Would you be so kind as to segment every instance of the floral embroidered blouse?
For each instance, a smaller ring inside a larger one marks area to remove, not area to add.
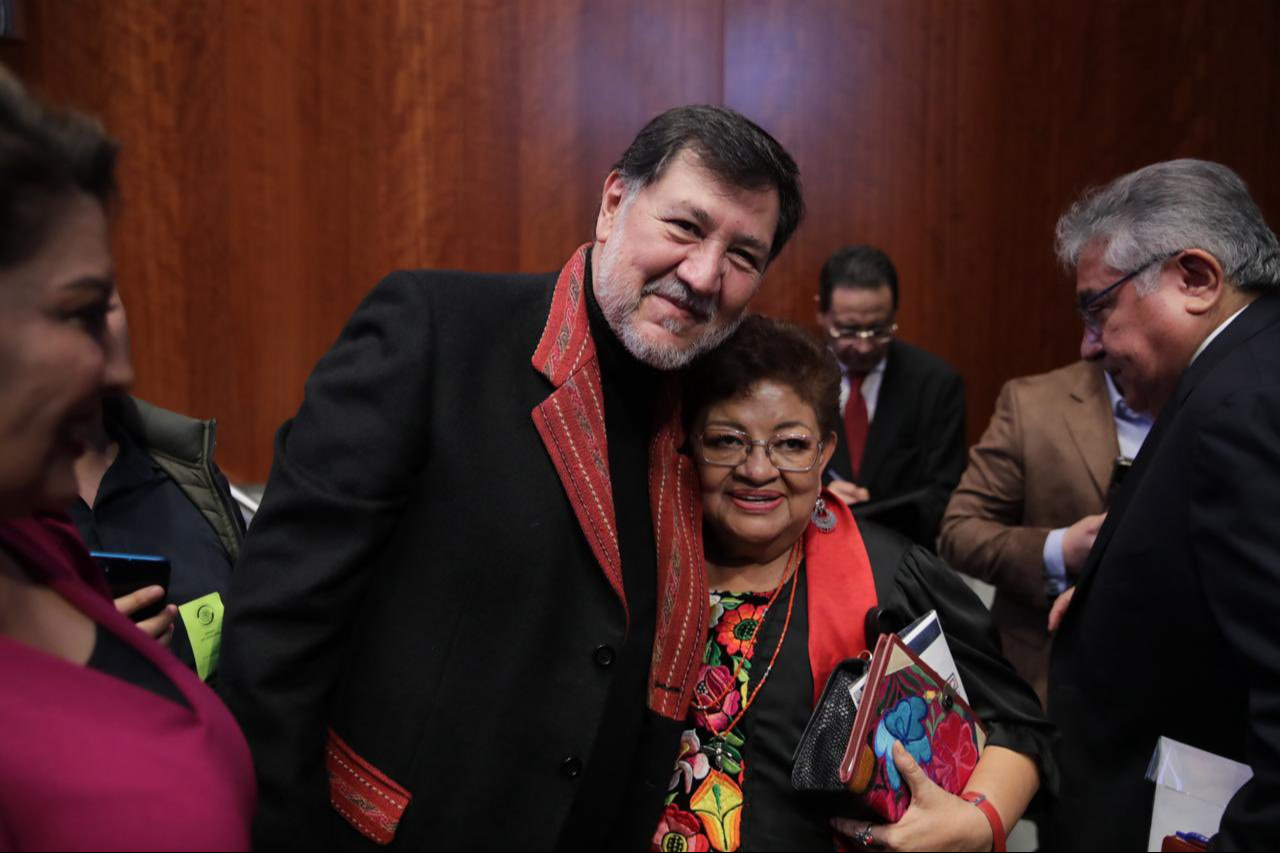
[[[665,807],[651,840],[651,849],[667,851],[752,850],[833,850],[830,817],[852,814],[853,800],[846,795],[795,791],[790,782],[793,752],[811,715],[814,683],[809,657],[808,559],[796,574],[796,593],[791,622],[773,670],[743,718],[725,735],[719,736],[743,707],[775,651],[786,615],[789,583],[765,612],[766,593],[712,593],[709,634],[704,653],[694,707],[669,784]],[[948,566],[924,549],[902,545],[897,536],[868,524],[862,531],[871,560],[885,630],[899,630],[929,610],[937,610],[974,709],[990,727],[989,745],[1000,745],[1031,756],[1041,766],[1042,788],[1052,795],[1058,779],[1051,748],[1053,732],[1030,689],[1000,657],[988,611]]]
[[[769,604],[770,592],[737,593],[713,592],[710,597],[711,611],[708,636],[690,718],[695,727],[684,732],[675,772],[672,778],[663,816],[653,840],[655,850],[674,851],[737,850],[739,846],[745,766],[741,725],[726,732],[747,702],[760,631]],[[767,648],[756,665],[765,667],[774,650]],[[787,607],[780,593],[773,606]]]
[[[790,754],[811,711],[810,702],[794,700],[813,683],[808,671],[805,586],[802,567],[769,604],[771,592],[711,592],[708,636],[690,717],[691,729],[685,730],[660,821],[651,842],[652,849],[667,851],[730,851],[800,839],[791,821],[799,818],[816,830],[810,838],[825,841],[830,850],[829,810],[799,816],[793,802],[781,807],[774,793],[780,787],[789,797]],[[779,653],[772,672],[741,720],[735,722],[767,671],[776,649]],[[798,583],[790,624],[781,650],[777,644],[783,633],[792,583]],[[784,826],[775,827],[764,811],[776,817],[785,812]],[[758,802],[763,810],[759,815],[750,810]]]

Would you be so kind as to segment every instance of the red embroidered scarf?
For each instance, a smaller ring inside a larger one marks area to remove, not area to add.
[[[853,514],[841,500],[824,490],[823,497],[829,510],[835,514],[837,522],[832,532],[822,533],[811,523],[805,530],[805,569],[808,580],[809,654],[814,684],[814,706],[836,664],[868,649],[865,631],[866,612],[878,603],[871,564]]]
[[[625,609],[626,602],[609,470],[600,367],[590,329],[585,290],[588,243],[580,247],[562,270],[553,295],[550,313],[532,363],[557,389],[531,412],[534,423],[548,450],[594,556]],[[696,679],[708,614],[701,531],[701,509],[693,460],[677,452],[685,440],[681,424],[679,380],[675,375],[666,377],[659,392],[649,453],[649,492],[657,552],[658,586],[657,622],[650,672],[649,707],[661,715],[681,720],[685,717]]]

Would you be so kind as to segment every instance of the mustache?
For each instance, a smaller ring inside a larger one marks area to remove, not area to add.
[[[648,282],[642,288],[641,297],[653,294],[661,296],[673,302],[691,314],[701,323],[709,322],[713,318],[715,311],[715,300],[713,296],[695,293],[675,275],[670,275],[660,279]]]

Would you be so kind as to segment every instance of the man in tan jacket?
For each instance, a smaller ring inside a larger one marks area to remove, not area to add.
[[[968,466],[949,503],[942,524],[940,554],[958,570],[997,587],[992,617],[1000,631],[1005,655],[1045,703],[1051,636],[1046,625],[1052,599],[1073,582],[1093,543],[1102,519],[1117,457],[1134,458],[1152,420],[1129,410],[1100,366],[1081,361],[1045,374],[1011,380],[1002,388],[992,420],[978,444],[971,449]]]

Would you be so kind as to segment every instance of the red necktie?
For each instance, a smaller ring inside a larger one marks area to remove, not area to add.
[[[869,426],[868,409],[860,391],[867,374],[849,373],[849,393],[844,412],[845,434],[853,479],[857,480],[862,457],[865,447]]]

